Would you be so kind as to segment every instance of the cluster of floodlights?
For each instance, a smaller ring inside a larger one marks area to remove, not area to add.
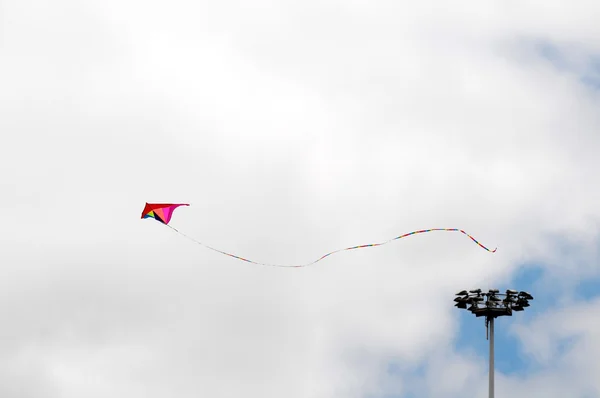
[[[511,316],[513,311],[521,311],[530,306],[529,301],[534,299],[527,291],[506,290],[506,293],[500,293],[498,289],[491,289],[486,293],[479,289],[468,291],[464,290],[456,294],[455,303],[455,307],[468,310],[478,317],[483,316],[494,318],[500,316]]]
[[[485,317],[486,335],[490,342],[490,355],[489,359],[490,363],[489,380],[489,397],[494,398],[494,319],[500,316],[512,316],[513,311],[521,311],[530,306],[529,301],[534,298],[526,291],[506,290],[506,293],[500,293],[498,289],[491,289],[487,292],[482,292],[481,289],[469,290],[471,291],[464,290],[456,294],[455,301],[455,307],[468,310],[478,317]]]

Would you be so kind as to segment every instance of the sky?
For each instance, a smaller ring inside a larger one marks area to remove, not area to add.
[[[454,293],[476,287],[527,290],[535,297],[527,310],[496,322],[496,395],[526,398],[600,398],[600,206],[600,132],[600,3],[592,1],[399,2],[395,1],[148,1],[0,0],[0,206],[4,210],[0,241],[0,397],[135,397],[443,398],[487,396],[487,345],[483,321],[453,307]],[[171,225],[201,242],[260,262],[302,264],[338,248],[381,241],[418,229],[460,227],[497,252],[490,254],[459,233],[435,232],[405,238],[385,246],[340,253],[305,269],[260,267],[209,251],[150,219],[139,219],[145,202],[191,203],[175,211]]]

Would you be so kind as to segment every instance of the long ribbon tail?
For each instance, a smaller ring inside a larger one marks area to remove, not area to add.
[[[396,240],[401,239],[413,235],[435,231],[456,232],[460,232],[469,238],[479,246],[490,253],[496,253],[497,248],[491,250],[482,244],[469,234],[463,230],[454,228],[437,228],[410,232],[388,240],[384,242],[349,247],[332,251],[309,263],[301,265],[291,265],[273,264],[253,261],[209,246],[187,235],[170,225],[162,223],[166,226],[191,241],[208,249],[233,258],[246,262],[258,265],[285,268],[301,268],[309,266],[319,262],[332,255],[340,252],[371,247],[381,246]]]

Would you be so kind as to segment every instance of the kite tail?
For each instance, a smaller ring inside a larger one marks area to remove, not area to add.
[[[200,245],[208,249],[230,257],[238,259],[246,262],[255,264],[260,265],[276,267],[296,268],[300,266],[281,265],[262,263],[253,261],[236,255],[219,250],[203,243],[185,234],[172,226],[168,224],[163,224],[179,234],[190,240],[195,243]]]
[[[479,242],[472,236],[463,230],[454,228],[439,228],[415,231],[401,235],[384,242],[349,247],[332,251],[309,263],[301,265],[286,265],[265,263],[253,261],[230,253],[225,252],[207,245],[187,235],[170,225],[162,223],[179,234],[195,243],[213,251],[242,261],[258,265],[283,268],[301,268],[309,266],[321,261],[330,256],[339,252],[352,250],[371,247],[381,246],[396,240],[413,235],[435,231],[455,232],[459,232],[465,235],[482,248],[489,252],[494,253],[496,252],[497,248],[491,250]]]

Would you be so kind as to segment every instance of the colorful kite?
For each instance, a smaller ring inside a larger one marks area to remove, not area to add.
[[[151,204],[147,203],[142,214],[142,218],[153,218],[170,228],[179,234],[200,245],[214,251],[249,263],[260,265],[276,267],[293,268],[300,268],[315,264],[320,261],[333,254],[345,251],[357,249],[384,245],[396,240],[413,235],[435,231],[455,232],[459,232],[468,237],[479,246],[487,251],[492,253],[496,252],[497,248],[491,250],[480,243],[472,236],[463,230],[455,228],[437,228],[415,231],[401,235],[384,242],[355,246],[350,247],[333,251],[326,254],[314,261],[303,265],[281,265],[257,262],[225,252],[214,248],[192,238],[173,227],[169,224],[173,211],[180,206],[189,206],[189,204]]]
[[[146,203],[144,210],[143,210],[141,218],[153,218],[162,223],[166,225],[170,222],[173,213],[175,209],[181,206],[189,206],[189,204],[152,204]]]

